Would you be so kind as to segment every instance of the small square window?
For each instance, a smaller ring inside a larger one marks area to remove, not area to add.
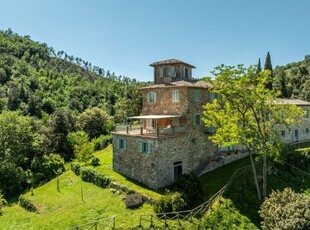
[[[285,131],[283,129],[281,132],[281,136],[285,137]]]

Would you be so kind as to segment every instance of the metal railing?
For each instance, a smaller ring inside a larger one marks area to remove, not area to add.
[[[142,126],[140,126],[123,125],[119,126],[115,126],[114,132],[118,133],[131,134],[137,134],[141,135],[145,134],[164,135],[171,134],[169,135],[176,134],[183,134],[187,132],[187,128],[185,127],[181,127],[177,126],[173,127],[165,128],[158,129],[156,133],[156,129],[148,127],[147,126],[145,130]]]

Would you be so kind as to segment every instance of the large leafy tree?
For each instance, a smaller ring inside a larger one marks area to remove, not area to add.
[[[263,71],[256,75],[256,69],[251,67],[246,70],[241,64],[236,68],[234,67],[221,65],[215,69],[213,73],[216,78],[212,83],[214,87],[212,91],[221,95],[221,97],[204,106],[204,121],[207,126],[216,128],[215,133],[209,137],[214,143],[220,146],[240,145],[246,148],[249,153],[252,165],[253,174],[258,196],[261,200],[261,193],[254,161],[253,154],[256,154],[264,159],[263,170],[263,196],[266,197],[267,176],[266,175],[267,156],[278,158],[282,145],[279,136],[279,130],[278,125],[283,124],[287,126],[294,123],[298,123],[303,114],[302,110],[296,106],[284,104],[277,101],[276,92],[266,88],[266,82],[270,81],[270,71]]]
[[[93,107],[93,108],[85,110],[78,118],[77,123],[78,127],[86,132],[90,138],[94,138],[98,137],[103,134],[104,135],[108,134],[111,130],[113,126],[113,118],[105,111],[97,107]]]

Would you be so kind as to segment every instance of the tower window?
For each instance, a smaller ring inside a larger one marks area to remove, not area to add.
[[[188,68],[185,68],[185,76],[183,77],[188,78],[189,78],[189,73]]]

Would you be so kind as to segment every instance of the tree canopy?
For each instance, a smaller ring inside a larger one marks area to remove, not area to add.
[[[279,137],[279,124],[287,125],[299,123],[301,118],[304,113],[301,109],[294,105],[288,105],[283,103],[279,103],[276,92],[266,88],[266,83],[270,81],[271,75],[270,71],[263,71],[256,75],[256,69],[251,67],[246,70],[241,64],[236,68],[234,67],[221,65],[215,69],[214,74],[216,78],[212,81],[213,87],[212,91],[219,94],[220,98],[214,100],[204,106],[204,121],[206,126],[216,128],[215,133],[209,137],[213,142],[219,146],[223,146],[240,145],[246,148],[250,155],[252,162],[253,171],[259,199],[261,197],[253,160],[252,153],[255,153],[263,157],[271,156],[277,159],[282,147],[282,143]],[[266,186],[266,179],[265,176],[263,185]],[[263,194],[265,196],[266,192],[264,187]]]

